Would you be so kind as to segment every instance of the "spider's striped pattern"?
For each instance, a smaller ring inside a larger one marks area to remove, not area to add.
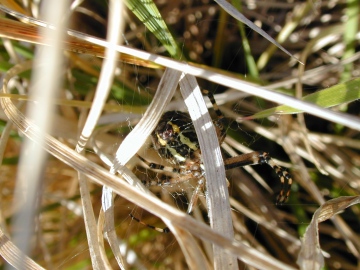
[[[155,170],[166,171],[178,174],[180,176],[166,182],[149,182],[144,184],[151,185],[163,185],[182,182],[192,179],[197,179],[197,186],[193,194],[187,210],[188,215],[192,212],[193,207],[196,203],[199,195],[204,187],[205,183],[205,178],[204,168],[201,158],[201,151],[195,130],[189,114],[179,111],[168,111],[162,115],[158,125],[152,133],[152,141],[155,149],[161,157],[172,163],[176,167],[163,166],[155,163],[151,163],[138,155],[139,158],[150,168]],[[229,169],[246,165],[267,164],[273,168],[280,179],[281,183],[281,190],[277,198],[276,204],[280,204],[286,201],[290,194],[292,179],[289,173],[273,161],[268,153],[261,151],[257,151],[245,154],[234,157],[224,159],[225,169]],[[209,97],[218,118],[213,121],[220,144],[224,141],[226,135],[224,127],[224,117],[211,93],[207,91],[202,91]],[[162,230],[146,224],[133,216],[132,218],[153,229]],[[166,233],[169,229],[161,229]]]

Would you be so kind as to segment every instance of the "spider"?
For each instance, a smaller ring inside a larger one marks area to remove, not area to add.
[[[177,111],[168,111],[163,114],[157,126],[151,135],[153,146],[160,156],[175,166],[173,167],[165,166],[149,162],[137,154],[138,158],[146,164],[151,170],[166,171],[180,175],[173,180],[176,184],[177,183],[193,179],[197,179],[197,186],[193,194],[187,210],[187,214],[191,214],[193,208],[197,201],[199,195],[205,184],[205,179],[204,166],[201,159],[201,151],[194,126],[188,113]],[[275,204],[282,204],[289,198],[292,179],[288,172],[274,162],[268,153],[261,151],[256,151],[251,153],[243,154],[235,157],[225,158],[224,163],[226,170],[247,165],[266,164],[272,167],[280,179],[281,185],[281,189]],[[226,135],[224,127],[225,118],[218,106],[213,95],[207,89],[202,92],[209,97],[217,117],[213,122],[217,133],[218,139],[220,145],[224,140]],[[162,229],[146,224],[135,217],[131,214],[131,218],[144,225],[158,231],[169,232],[168,228]],[[171,179],[166,181],[144,183],[149,186],[154,185],[170,185],[173,183]]]

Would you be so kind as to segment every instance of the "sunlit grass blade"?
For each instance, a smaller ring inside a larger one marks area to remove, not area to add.
[[[358,78],[345,83],[336,85],[309,95],[305,96],[302,100],[313,103],[321,107],[326,108],[350,102],[354,101],[360,98],[360,89],[359,85],[360,81],[360,78]],[[262,111],[251,116],[246,118],[254,119],[267,117],[274,114],[292,114],[304,112],[290,107],[285,105],[281,105],[267,110]]]
[[[270,42],[276,47],[280,49],[285,53],[291,57],[295,59],[300,63],[302,63],[300,61],[287,50],[282,46],[281,47],[280,43],[275,40],[270,36],[263,30],[257,26],[252,22],[249,20],[241,13],[230,4],[228,2],[221,0],[215,0],[216,4],[217,3],[233,17],[237,20],[238,20],[245,24],[252,29],[265,38]]]

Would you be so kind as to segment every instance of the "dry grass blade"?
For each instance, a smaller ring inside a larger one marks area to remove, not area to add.
[[[231,218],[229,198],[225,176],[225,171],[215,129],[202,97],[200,89],[194,76],[187,75],[186,74],[180,81],[181,92],[187,106],[195,127],[200,145],[205,168],[206,180],[207,201],[208,213],[211,227],[217,232],[221,233],[226,237],[230,239],[234,237],[233,227]],[[228,269],[238,269],[237,258],[232,256],[214,244],[213,250],[214,264],[215,268],[219,268],[224,267]]]
[[[176,227],[169,223],[168,225],[170,230],[174,233],[175,236],[178,240],[187,262],[189,269],[213,269],[211,262],[207,259],[204,253],[196,239],[192,234],[185,230],[180,227]]]
[[[67,21],[63,21],[62,15],[66,9],[67,1],[59,2],[52,6],[48,3],[44,3],[40,11],[45,20],[51,21],[60,30],[56,32],[44,28],[40,34],[51,41],[51,46],[38,51],[33,65],[40,66],[32,75],[31,91],[29,95],[33,98],[38,101],[38,106],[34,104],[29,104],[26,111],[27,116],[43,130],[45,134],[51,132],[54,111],[54,107],[50,100],[60,91],[60,82],[63,78],[59,75],[60,71],[60,67],[63,63],[61,42],[64,38],[64,31],[67,27]],[[40,186],[42,185],[42,177],[47,159],[47,154],[43,151],[44,141],[44,137],[40,135],[38,138],[38,147],[34,147],[33,142],[25,139],[22,151],[31,153],[31,155],[23,155],[19,162],[19,174],[16,181],[16,188],[14,192],[14,204],[18,204],[19,211],[13,218],[13,225],[14,231],[21,229],[22,233],[16,233],[11,236],[16,246],[22,250],[23,254],[29,254],[33,247],[30,241],[35,230],[33,220],[37,211],[36,202]],[[22,191],[22,187],[28,186],[25,195]],[[20,256],[19,262],[22,262],[21,257],[22,254],[14,254]],[[39,166],[30,167],[34,163]],[[47,73],[45,79],[42,75]],[[46,61],[51,58],[53,61]],[[42,93],[43,89],[48,90]],[[18,267],[25,268],[25,265]],[[43,109],[47,112],[45,115]]]
[[[118,149],[110,171],[114,175],[118,170],[121,175],[122,168],[128,161],[140,148],[143,145],[158,121],[167,103],[169,103],[176,89],[180,75],[180,72],[178,72],[167,69],[163,76],[163,80],[160,82],[156,97],[145,113],[143,118],[134,129],[121,144]],[[115,230],[114,217],[114,204],[113,191],[107,187],[103,187],[102,204],[102,208],[105,214],[105,218],[104,233],[120,265],[121,255],[117,242],[118,242]],[[138,181],[129,183],[133,185],[138,186],[141,190],[145,190]]]
[[[297,262],[301,269],[313,269],[315,270],[324,268],[324,260],[320,246],[319,239],[319,234],[318,223],[322,222],[333,217],[347,208],[355,204],[360,204],[360,196],[351,196],[349,197],[341,197],[328,201],[318,208],[312,218],[312,220],[305,233],[302,239],[302,247],[298,257]]]
[[[2,258],[12,266],[18,269],[24,268],[34,270],[40,270],[45,269],[38,264],[26,255],[7,237],[3,232],[1,228],[0,229],[0,254]]]
[[[36,44],[45,45],[49,45],[52,40],[45,40],[43,36],[40,33],[42,28],[35,26],[24,24],[24,23],[11,20],[4,18],[0,18],[0,36],[11,39],[19,40]],[[82,41],[76,38],[69,37],[69,38],[63,41],[63,47],[68,50],[78,53],[87,54],[103,58],[105,50],[103,46],[99,46],[90,43],[86,41]],[[135,57],[127,55],[120,55],[119,60],[126,62],[153,68],[160,68],[161,66],[152,63],[147,61],[144,61]],[[44,25],[48,25],[45,22]]]
[[[105,52],[106,59],[103,64],[92,107],[82,130],[76,146],[76,152],[82,153],[87,142],[94,130],[110,92],[112,81],[113,83],[114,72],[116,68],[116,61],[118,54],[115,47],[120,43],[121,38],[120,34],[124,27],[124,20],[117,15],[123,11],[122,1],[110,1],[110,22],[108,28],[108,37],[109,43],[113,46],[109,46]],[[91,198],[86,177],[79,173],[79,183],[84,213],[85,226],[87,232],[93,269],[100,269],[109,268],[108,261],[103,258],[106,253],[104,249],[100,250],[101,246],[98,243],[98,239],[102,239],[102,234],[97,235],[96,222],[91,202]],[[114,228],[112,211],[113,207],[112,192],[104,186],[104,192],[108,191],[110,197],[109,208],[111,210],[105,212],[105,229],[104,234],[108,240],[120,268],[125,270],[125,264],[120,253],[118,242]]]

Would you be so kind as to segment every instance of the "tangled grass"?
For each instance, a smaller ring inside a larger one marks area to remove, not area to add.
[[[15,21],[13,10],[32,18],[45,18],[56,25],[56,20],[36,4],[25,1],[22,6],[13,1],[1,1],[9,10],[3,9],[0,25],[1,45],[0,63],[3,80],[1,123],[1,234],[3,242],[0,252],[5,261],[20,269],[29,268],[69,269],[106,268],[161,269],[206,268],[319,269],[323,266],[329,269],[358,269],[360,256],[359,213],[360,166],[359,113],[359,1],[262,1],[233,3],[246,17],[280,43],[294,57],[290,57],[255,31],[238,22],[213,1],[159,1],[155,3],[174,39],[165,35],[164,40],[152,34],[137,17],[142,2],[125,2],[130,9],[122,8],[118,1],[108,2],[91,0],[62,7],[65,14],[58,19],[57,30],[65,20],[72,31],[53,31],[49,26],[43,29],[39,21]],[[257,150],[268,151],[278,163],[289,170],[294,180],[289,200],[284,205],[274,205],[281,184],[272,169],[264,166],[238,168],[227,171],[228,187],[223,173],[216,165],[219,160],[210,150],[216,149],[217,140],[208,131],[200,133],[206,149],[202,148],[207,180],[206,195],[201,196],[192,218],[184,214],[196,185],[194,181],[165,186],[144,187],[141,182],[158,181],[175,177],[177,175],[151,171],[134,156],[136,152],[152,161],[167,165],[153,150],[147,138],[164,110],[188,110],[200,129],[210,122],[199,89],[211,90],[228,121],[227,137],[222,147],[224,155],[232,156]],[[170,234],[159,233],[147,227],[143,223],[170,228]],[[141,219],[142,224],[131,219],[130,213]],[[57,69],[54,76],[50,76],[52,63]],[[111,46],[119,41],[127,46]],[[152,19],[161,15],[152,13]],[[29,257],[20,257],[25,252]]]

